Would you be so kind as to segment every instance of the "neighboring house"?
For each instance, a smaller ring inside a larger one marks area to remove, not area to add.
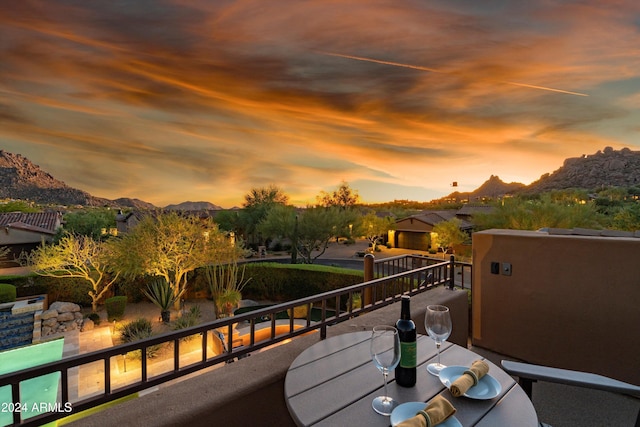
[[[421,250],[428,250],[430,246],[431,240],[430,235],[433,230],[434,226],[441,222],[457,218],[461,221],[461,230],[470,233],[473,226],[465,217],[465,215],[459,215],[456,210],[427,211],[405,218],[396,221],[396,229],[390,233],[389,240],[393,242],[393,246],[399,248]]]
[[[124,214],[120,210],[116,216],[116,226],[118,235],[126,233],[137,225],[141,220],[144,216],[142,212],[138,211],[134,211]]]
[[[154,218],[161,213],[175,212],[179,215],[186,217],[196,217],[201,219],[214,218],[216,214],[220,212],[220,210],[211,209],[207,210],[197,210],[193,211],[185,210],[186,211],[178,210],[173,211],[169,210],[135,210],[125,214],[120,210],[116,216],[116,222],[117,234],[125,234],[136,226],[146,216],[152,215]]]
[[[52,242],[55,235],[60,227],[62,227],[62,214],[57,212],[29,213],[17,212],[11,213],[0,213],[0,247],[8,247],[10,252],[3,260],[12,260],[19,255],[23,251],[29,252],[40,245],[44,242]]]

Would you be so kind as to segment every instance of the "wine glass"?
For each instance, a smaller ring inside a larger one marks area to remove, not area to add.
[[[375,326],[373,329],[370,346],[370,350],[373,361],[377,368],[382,372],[384,379],[384,395],[376,397],[372,402],[372,406],[375,411],[382,415],[389,416],[393,410],[398,404],[398,402],[389,397],[387,391],[387,378],[389,371],[393,370],[398,364],[400,360],[400,342],[398,332],[396,328],[389,326]]]
[[[440,363],[440,347],[443,341],[445,341],[450,336],[452,328],[452,324],[448,307],[441,305],[428,305],[425,317],[425,328],[429,336],[435,341],[437,350],[437,363],[431,363],[427,365],[428,372],[434,375],[438,376],[441,370],[447,366]]]

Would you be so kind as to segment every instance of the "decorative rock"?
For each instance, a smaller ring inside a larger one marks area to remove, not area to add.
[[[82,326],[81,331],[89,331],[94,329],[94,323],[91,319],[87,318],[85,318],[83,323]]]
[[[68,321],[64,323],[64,325],[65,329],[69,331],[76,330],[78,327],[77,323],[75,321]]]
[[[41,317],[42,320],[51,319],[51,318],[55,318],[59,315],[58,314],[57,310],[53,309],[49,309],[47,310],[42,312]]]
[[[41,337],[54,334],[77,330],[91,330],[95,327],[94,322],[89,319],[84,319],[80,306],[74,303],[57,301],[50,305],[50,309],[38,314],[38,318],[42,319],[40,333]]]
[[[73,312],[81,311],[80,310],[80,306],[74,303],[68,302],[63,302],[57,301],[50,305],[49,309],[54,309],[58,311],[58,313]]]
[[[42,323],[43,327],[48,327],[52,328],[52,329],[56,327],[58,323],[57,318],[51,318],[44,320]]]
[[[57,321],[61,323],[75,320],[75,317],[73,312],[63,312],[59,314],[57,318]]]

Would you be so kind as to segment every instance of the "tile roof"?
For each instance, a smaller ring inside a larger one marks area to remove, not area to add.
[[[454,210],[449,210],[433,211],[427,210],[418,214],[412,215],[408,217],[397,220],[396,223],[401,223],[409,219],[414,219],[429,225],[434,226],[441,222],[450,220],[457,217],[457,212]],[[460,228],[463,230],[472,228],[473,226],[471,223],[462,218],[458,218],[460,221]]]
[[[7,227],[27,230],[51,234],[55,234],[56,230],[61,224],[61,214],[57,212],[29,213],[19,212],[13,212],[11,213],[0,213],[0,227]]]

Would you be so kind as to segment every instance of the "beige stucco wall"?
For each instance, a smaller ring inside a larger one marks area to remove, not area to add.
[[[550,235],[544,232],[505,230],[489,230],[473,234],[472,344],[534,363],[598,373],[640,385],[640,238],[622,238],[567,235]],[[491,262],[499,262],[500,274],[491,274]],[[511,276],[502,273],[503,263],[511,263]]]
[[[396,230],[406,231],[425,232],[430,232],[433,228],[433,226],[422,221],[416,218],[410,217],[396,222]]]
[[[50,243],[53,239],[53,235],[44,234],[32,231],[19,229],[10,227],[2,227],[0,230],[0,246],[6,245],[40,243],[44,239]]]

